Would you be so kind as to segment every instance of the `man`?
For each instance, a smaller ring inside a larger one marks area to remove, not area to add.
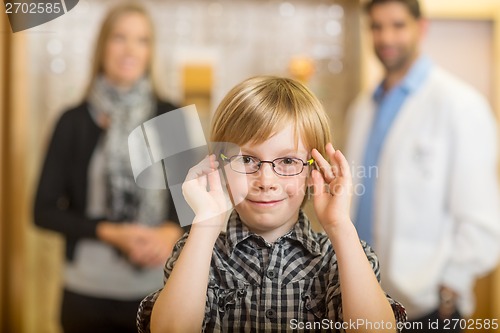
[[[361,96],[351,108],[347,155],[354,168],[356,198],[352,208],[353,215],[360,237],[373,246],[380,259],[383,289],[406,306],[410,320],[423,323],[419,332],[436,332],[435,321],[440,320],[440,330],[446,318],[458,318],[470,316],[474,309],[473,286],[477,277],[490,271],[497,263],[500,239],[500,204],[497,174],[497,134],[494,116],[485,99],[472,88],[437,66],[420,53],[419,46],[427,27],[417,0],[372,0],[366,5],[375,52],[385,69],[385,78],[371,96]],[[460,332],[450,329],[445,332]]]

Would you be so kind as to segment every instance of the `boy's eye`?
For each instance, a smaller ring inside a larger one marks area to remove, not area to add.
[[[289,165],[293,165],[298,163],[296,159],[287,157],[283,158],[282,158],[280,162],[282,163],[280,164]]]
[[[244,164],[250,164],[255,162],[253,158],[250,156],[241,156],[239,159],[240,162]]]

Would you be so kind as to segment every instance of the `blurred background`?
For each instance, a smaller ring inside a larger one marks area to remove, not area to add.
[[[235,1],[223,0],[152,0],[142,2],[151,12],[156,25],[157,80],[162,95],[182,105],[195,104],[207,129],[211,113],[226,92],[237,83],[250,76],[264,74],[290,76],[305,82],[323,102],[332,122],[336,147],[342,148],[344,137],[343,124],[348,105],[361,91],[373,88],[380,80],[382,71],[372,53],[361,6],[363,1],[353,0],[239,0]],[[35,228],[32,219],[33,198],[41,164],[54,123],[61,112],[81,100],[89,78],[92,51],[100,22],[107,9],[117,1],[83,0],[66,15],[34,28],[13,34],[3,11],[0,16],[0,332],[61,333],[58,321],[63,250],[63,242],[56,234]],[[424,10],[431,23],[424,49],[436,62],[469,82],[487,96],[498,117],[500,111],[500,53],[500,0],[442,0],[438,1],[422,0]],[[496,272],[481,280],[476,287],[478,306],[475,316],[479,318],[500,318],[500,275]]]

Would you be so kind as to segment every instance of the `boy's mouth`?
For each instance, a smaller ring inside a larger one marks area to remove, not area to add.
[[[268,207],[276,205],[284,201],[284,199],[272,200],[257,200],[247,199],[251,204],[264,207]]]

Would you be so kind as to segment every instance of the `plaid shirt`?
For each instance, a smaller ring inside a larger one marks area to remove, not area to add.
[[[234,210],[229,220],[226,233],[221,233],[214,246],[210,270],[206,299],[205,315],[201,330],[205,332],[277,332],[292,331],[295,323],[317,323],[316,328],[308,331],[327,331],[344,332],[344,329],[335,329],[334,323],[342,323],[342,308],[337,259],[330,240],[326,235],[312,231],[310,223],[304,213],[300,211],[298,220],[293,229],[272,244],[255,234],[251,233]],[[160,291],[158,291],[144,298],[139,308],[137,322],[140,333],[149,332],[150,314]],[[164,271],[167,280],[186,241],[186,234],[175,246],[172,256],[167,262]],[[367,257],[379,281],[380,280],[378,260],[374,252],[365,242],[361,242]],[[395,315],[396,322],[406,322],[406,312],[403,306],[387,296]],[[333,323],[327,327],[319,324]]]

